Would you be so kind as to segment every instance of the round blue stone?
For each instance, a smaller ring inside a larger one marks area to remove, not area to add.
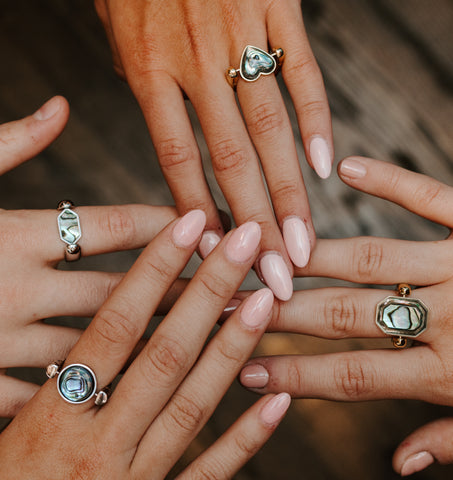
[[[62,397],[70,403],[81,403],[86,401],[94,395],[96,388],[96,380],[93,372],[87,367],[83,365],[71,365],[63,369],[58,378],[58,389]]]

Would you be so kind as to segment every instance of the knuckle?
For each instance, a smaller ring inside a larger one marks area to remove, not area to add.
[[[193,149],[186,143],[174,138],[170,138],[160,142],[156,146],[156,150],[158,154],[161,167],[164,173],[170,173],[179,167],[184,167],[193,162],[196,157]]]
[[[355,257],[353,263],[360,279],[367,281],[373,278],[378,271],[380,271],[384,254],[382,246],[377,239],[363,239],[355,251]]]
[[[208,461],[206,458],[197,462],[196,466],[193,468],[192,473],[193,474],[188,477],[195,480],[218,480],[230,477],[226,470],[219,462],[212,459]]]
[[[168,406],[168,413],[171,420],[177,428],[183,430],[184,432],[191,433],[198,430],[202,424],[205,417],[205,409],[198,404],[193,400],[179,393],[175,393],[172,399]]]
[[[418,187],[414,193],[412,200],[415,205],[419,205],[425,208],[429,208],[431,206],[435,206],[435,204],[442,204],[442,197],[444,192],[444,188],[440,183],[434,182],[428,182],[418,186]]]
[[[206,300],[212,305],[216,305],[224,302],[226,298],[229,298],[233,286],[218,274],[209,272],[200,272],[197,279],[200,285],[199,292],[200,296],[205,300]]]
[[[351,333],[355,331],[357,320],[357,311],[354,299],[346,295],[340,295],[329,299],[325,302],[324,309],[324,317],[326,324],[327,331],[331,333],[332,338],[340,339],[341,338],[349,337]]]
[[[369,368],[365,368],[363,359],[349,357],[336,362],[334,375],[336,384],[338,391],[348,399],[360,399],[366,397],[374,388],[374,381]]]
[[[154,284],[157,282],[162,285],[163,284],[168,284],[173,278],[173,273],[175,269],[163,255],[159,253],[155,250],[152,258],[144,258],[141,267],[141,272],[143,277],[147,283]]]
[[[298,79],[303,78],[312,78],[321,77],[321,73],[318,65],[314,57],[303,52],[294,52],[293,57],[291,60],[288,58],[283,65],[284,65],[285,73]]]
[[[250,135],[262,136],[274,131],[276,135],[284,128],[284,119],[283,110],[275,108],[275,105],[269,102],[265,102],[255,107],[249,112],[248,119],[248,124]]]
[[[301,194],[301,190],[294,182],[286,181],[278,181],[275,186],[271,187],[271,196],[274,198],[292,199],[299,198]]]
[[[117,249],[121,249],[127,247],[136,237],[136,224],[132,216],[126,208],[112,207],[109,212],[108,215],[102,216],[101,219],[100,231],[107,232],[111,240],[113,247]]]
[[[147,372],[143,372],[146,378],[150,377],[149,370],[153,370],[158,372],[170,381],[181,371],[185,370],[188,364],[188,354],[179,342],[172,338],[162,335],[154,334],[151,338],[149,345],[144,349],[145,361],[143,364]],[[151,377],[156,376],[151,374]]]
[[[302,391],[303,384],[302,377],[301,373],[297,364],[289,359],[287,366],[287,378],[285,383],[288,387],[288,392],[291,393],[298,394]]]
[[[326,104],[323,100],[319,99],[312,99],[303,103],[302,108],[304,115],[306,115],[312,117],[317,117],[324,113],[326,109]]]
[[[107,344],[110,349],[116,346],[120,351],[123,349],[124,345],[139,337],[140,334],[137,323],[132,319],[136,317],[131,313],[127,315],[112,309],[104,309],[98,313],[96,320],[93,324],[93,334],[96,340],[96,344],[99,344],[99,339],[102,339]],[[128,311],[133,312],[132,308]]]
[[[230,341],[221,339],[219,337],[218,341],[217,348],[220,354],[220,358],[219,360],[223,368],[228,368],[229,370],[232,366],[226,365],[225,360],[229,364],[233,363],[235,365],[242,365],[244,358],[244,354],[240,347]]]
[[[245,432],[241,432],[234,437],[235,449],[238,457],[244,457],[244,453],[247,458],[253,457],[260,449],[260,442],[256,439],[252,437]]]
[[[230,173],[232,172],[239,176],[247,162],[247,158],[245,152],[235,144],[233,140],[228,139],[216,143],[211,150],[214,171],[216,174],[226,172]]]

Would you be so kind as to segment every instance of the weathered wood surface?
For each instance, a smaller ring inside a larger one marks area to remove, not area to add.
[[[127,87],[113,75],[107,43],[89,0],[60,1],[2,0],[0,12],[0,122],[27,115],[53,94],[63,94],[71,102],[72,112],[68,127],[57,143],[33,161],[0,178],[0,204],[2,208],[52,208],[59,199],[68,197],[80,204],[107,204],[133,202],[171,204],[171,197],[159,171],[141,114]],[[312,0],[303,2],[306,25],[312,45],[324,74],[333,115],[337,159],[356,153],[389,160],[435,177],[453,185],[453,56],[452,52],[453,4],[451,0]],[[431,419],[451,414],[451,409],[410,401],[383,401],[350,405],[314,400],[295,401],[289,415],[265,449],[237,475],[237,479],[376,480],[398,478],[392,471],[390,463],[392,450],[407,433]],[[319,237],[339,237],[367,234],[424,240],[444,237],[444,230],[385,202],[351,191],[334,176],[327,181],[321,181],[303,164],[316,228]],[[189,450],[187,458],[204,449],[256,398],[234,385],[214,418]],[[263,341],[259,352],[314,353],[361,347],[362,341],[330,342],[274,334]],[[84,261],[85,268],[126,269],[136,255],[129,254]],[[413,478],[434,480],[452,478],[453,468],[436,466]],[[320,279],[304,279],[297,283],[302,288],[328,284]],[[225,205],[215,186],[214,190],[221,206]],[[247,285],[258,285],[251,276]],[[299,139],[298,146],[302,159],[303,155]]]

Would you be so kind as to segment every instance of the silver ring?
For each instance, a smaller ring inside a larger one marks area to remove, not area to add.
[[[108,389],[103,390],[96,392],[97,386],[97,382],[95,374],[88,366],[81,364],[71,364],[60,371],[62,362],[56,362],[49,365],[46,369],[46,374],[48,378],[52,378],[57,377],[57,389],[61,397],[67,402],[73,404],[79,404],[87,402],[94,397],[95,399],[94,403],[98,406],[104,405],[108,400]]]
[[[399,284],[396,289],[396,293],[400,296],[389,296],[384,299],[377,305],[376,312],[376,324],[386,335],[391,335],[394,347],[399,348],[404,348],[410,345],[412,339],[417,337],[427,329],[428,309],[420,299],[407,298],[411,293],[411,287],[407,284]]]
[[[262,75],[269,75],[275,72],[281,65],[284,59],[284,51],[280,48],[273,49],[271,53],[266,52],[258,47],[247,45],[244,49],[241,57],[240,66],[238,69],[231,67],[226,71],[226,77],[231,86],[235,89],[240,76],[245,81],[251,82],[255,81]]]
[[[82,235],[79,217],[77,213],[73,209],[74,205],[72,201],[68,200],[64,200],[58,203],[57,211],[60,211],[57,220],[60,239],[66,244],[65,251],[65,260],[68,262],[76,261],[80,259],[81,253],[81,249],[78,243]]]

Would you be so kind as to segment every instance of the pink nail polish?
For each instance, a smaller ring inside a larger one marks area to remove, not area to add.
[[[281,300],[286,301],[291,298],[293,290],[293,283],[288,269],[283,259],[279,254],[273,253],[268,253],[263,256],[260,261],[260,270],[267,285],[273,292],[276,297]]]
[[[271,290],[266,288],[255,292],[245,300],[245,304],[241,310],[241,320],[248,328],[256,328],[261,326],[269,318],[269,314],[273,306],[274,296]]]
[[[261,230],[259,225],[255,222],[247,222],[236,229],[229,238],[225,247],[225,251],[228,258],[234,262],[241,263],[245,262],[250,259],[255,252],[260,242],[261,236]]]
[[[340,165],[340,175],[354,179],[362,178],[366,176],[367,171],[365,165],[358,161],[354,159],[349,158],[342,161]]]
[[[199,238],[202,233],[206,223],[206,214],[201,210],[192,210],[182,217],[174,226],[172,234],[174,243],[180,247],[186,248],[193,245],[195,241]]]
[[[315,137],[310,141],[309,152],[311,161],[316,172],[320,178],[325,179],[329,177],[331,172],[332,166],[331,155],[326,141],[321,137]]]
[[[36,111],[33,115],[34,118],[41,121],[47,120],[54,116],[58,112],[60,108],[60,98],[54,97],[49,100]]]
[[[283,223],[283,237],[289,255],[295,266],[304,267],[308,262],[310,254],[310,243],[307,229],[304,222],[298,217],[288,217]]]
[[[281,420],[288,409],[290,405],[291,401],[291,396],[287,393],[280,393],[269,400],[267,404],[263,407],[260,413],[261,420],[266,424],[273,425],[277,423]]]
[[[428,451],[423,451],[412,455],[407,458],[402,467],[401,472],[401,476],[407,476],[425,469],[434,462],[434,458]]]
[[[218,234],[212,231],[205,231],[202,236],[199,246],[199,250],[201,255],[203,259],[207,257],[218,244],[222,238]]]
[[[224,309],[219,319],[220,322],[225,322],[237,309],[242,302],[238,299],[234,298],[232,298]]]
[[[269,378],[269,374],[265,367],[259,364],[252,364],[244,367],[240,374],[239,380],[242,385],[247,388],[264,388],[268,384]]]

